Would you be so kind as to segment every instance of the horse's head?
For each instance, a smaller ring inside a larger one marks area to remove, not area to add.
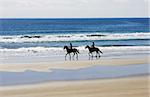
[[[63,49],[67,49],[69,47],[65,46],[64,47]]]
[[[88,44],[85,48],[85,49],[89,48]]]

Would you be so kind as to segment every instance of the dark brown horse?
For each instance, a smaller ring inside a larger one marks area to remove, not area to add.
[[[64,46],[64,50],[65,48],[67,52],[65,56],[65,61],[67,56],[69,53],[70,59],[71,61],[71,53],[73,53],[73,60],[75,55],[76,55],[76,59],[78,60],[78,57],[79,51],[76,49],[75,48],[71,49],[67,46]]]
[[[96,52],[96,57],[98,57],[99,55],[100,58],[100,53],[104,54],[102,53],[104,52],[100,51],[100,49],[95,47],[93,48],[87,45],[85,48],[85,49],[88,48],[89,52],[89,57],[91,57],[91,54],[93,58],[93,52]],[[97,55],[98,55],[98,56],[97,56]]]

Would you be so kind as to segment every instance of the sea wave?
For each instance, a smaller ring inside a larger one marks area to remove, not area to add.
[[[17,43],[34,42],[54,42],[54,41],[58,42],[63,41],[61,42],[66,41],[81,41],[86,40],[84,41],[93,40],[118,40],[135,39],[150,39],[150,33],[145,33],[141,32],[143,33],[123,33],[125,34],[119,33],[114,33],[116,34],[108,33],[96,33],[80,34],[59,34],[43,35],[24,35],[8,36],[0,36],[0,42],[5,43]]]
[[[24,47],[22,48],[14,49],[0,48],[0,52],[36,52],[34,53],[39,52],[47,51],[52,52],[58,51],[59,52],[64,52],[64,51],[63,47],[30,47],[26,48]],[[102,50],[103,51],[108,51],[119,50],[119,51],[123,50],[127,51],[125,50],[135,50],[133,51],[138,50],[143,50],[150,51],[150,46],[116,46],[112,47],[96,47]],[[85,46],[84,46],[75,47],[79,50],[82,51],[87,51],[89,50],[85,49]]]

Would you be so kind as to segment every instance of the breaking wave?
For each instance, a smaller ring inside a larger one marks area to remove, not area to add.
[[[20,43],[31,42],[29,43],[36,42],[55,42],[53,41],[57,42],[70,41],[81,41],[96,40],[121,40],[136,39],[150,39],[150,33],[126,33],[122,34],[118,33],[114,34],[110,33],[103,34],[97,33],[91,33],[89,34],[59,34],[43,35],[24,35],[8,36],[0,36],[0,42],[3,43]]]

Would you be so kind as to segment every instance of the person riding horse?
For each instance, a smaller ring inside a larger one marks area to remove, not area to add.
[[[89,52],[89,58],[94,56],[93,55],[93,54],[91,53],[96,52],[96,57],[98,57],[99,56],[100,58],[100,53],[104,53],[101,51],[100,50],[100,49],[96,47],[95,48],[95,43],[93,41],[93,45],[92,43],[91,47],[87,45],[85,48],[88,48]]]
[[[70,49],[72,49],[72,43],[70,43]]]
[[[67,56],[69,53],[70,58],[71,61],[71,55],[70,54],[73,53],[73,56],[72,56],[74,60],[74,56],[76,55],[76,59],[78,60],[79,49],[78,51],[76,48],[72,48],[72,43],[70,43],[70,47],[66,46],[64,46],[64,50],[65,48],[67,52],[65,56],[65,61]]]
[[[92,43],[91,48],[95,48],[95,43],[93,42],[92,41],[93,45]]]

